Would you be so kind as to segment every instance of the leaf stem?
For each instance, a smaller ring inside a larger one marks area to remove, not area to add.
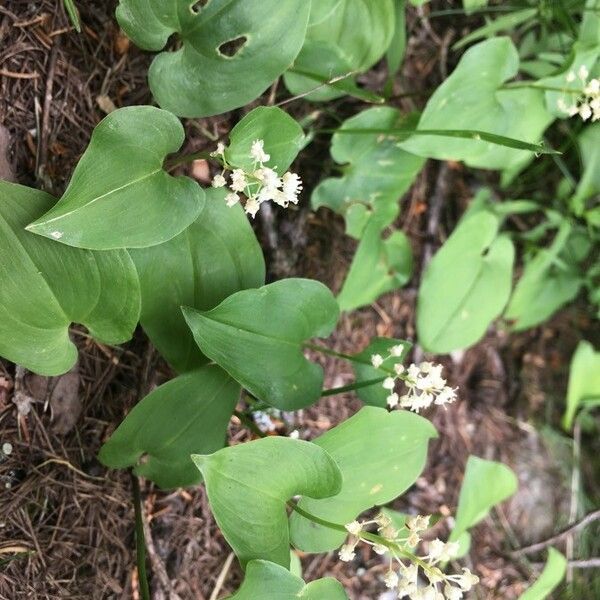
[[[253,420],[244,413],[234,409],[233,413],[242,423],[244,425],[249,429],[256,435],[262,438],[267,436],[256,424]]]
[[[321,397],[331,396],[359,389],[373,385],[377,383],[381,383],[385,378],[385,377],[376,378],[352,383],[347,385],[329,389],[321,391]]]
[[[180,155],[166,161],[165,166],[165,170],[170,170],[180,165],[189,163],[199,159],[207,159],[211,158],[209,151],[200,151],[192,153]]]
[[[138,579],[142,600],[150,600],[150,594],[146,566],[146,550],[141,508],[141,497],[139,481],[136,475],[131,470],[130,474],[132,483],[135,518],[135,536]]]

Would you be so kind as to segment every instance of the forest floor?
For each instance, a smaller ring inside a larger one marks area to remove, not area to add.
[[[95,458],[99,448],[143,392],[172,376],[141,331],[123,347],[108,347],[95,342],[80,328],[73,328],[73,338],[81,350],[77,369],[60,380],[35,376],[7,363],[0,364],[0,443],[10,442],[15,450],[0,467],[0,599],[139,599],[134,547],[132,489],[129,473],[106,470]],[[587,458],[598,453],[598,442],[583,437],[575,443],[554,429],[562,410],[570,357],[582,333],[593,328],[582,308],[573,305],[539,328],[514,336],[493,327],[477,346],[443,359],[451,385],[460,387],[460,401],[430,415],[441,436],[432,444],[427,469],[395,508],[442,515],[434,531],[443,538],[455,508],[465,463],[470,453],[509,464],[519,475],[521,491],[475,529],[469,563],[483,580],[474,598],[511,600],[518,597],[536,572],[535,566],[511,553],[515,548],[547,538],[567,524],[564,516],[589,510],[572,491],[573,451],[581,452],[577,473],[593,487],[595,463]],[[145,76],[151,57],[135,48],[119,31],[113,16],[114,2],[79,1],[84,28],[80,36],[72,30],[59,0],[3,0],[0,4],[0,176],[60,195],[97,122],[114,107],[151,102]],[[242,576],[214,522],[202,487],[165,492],[142,480],[142,490],[153,599],[212,600],[224,597],[238,586]],[[385,296],[368,308],[344,315],[329,344],[340,351],[360,351],[373,335],[413,339],[416,290],[422,269],[452,228],[481,181],[458,164],[429,162],[403,201],[399,225],[411,238],[418,267],[409,286]],[[308,193],[329,169],[327,140],[317,139],[295,168],[306,182],[304,198],[297,211],[269,212],[256,222],[256,230],[265,250],[270,280],[291,276],[313,277],[339,290],[356,246],[344,234],[343,221],[328,211],[311,212]],[[398,91],[425,91],[440,83],[456,62],[449,45],[464,33],[454,18],[428,20],[423,9],[410,13],[407,58],[397,83]],[[341,580],[354,600],[387,599],[380,577],[385,568],[379,557],[365,550],[360,570],[340,562],[335,554],[301,557],[306,580],[331,574]],[[304,440],[314,437],[360,408],[355,396],[330,397],[284,421],[274,423],[283,432],[296,428]],[[187,121],[188,152],[211,148],[243,114],[242,110],[212,118]],[[348,366],[334,359],[325,360],[327,387],[341,386],[352,379]],[[360,109],[358,101],[344,97],[330,107],[340,120]],[[199,161],[183,171],[206,183],[209,178],[208,165]],[[285,107],[297,117],[320,108],[300,101]],[[284,96],[283,86],[275,86],[256,105]],[[232,420],[231,439],[244,440],[249,434]],[[385,69],[365,75],[365,85],[378,85]],[[401,97],[396,105],[412,109],[411,101]],[[528,557],[535,563],[545,560],[544,552]],[[589,496],[599,497],[598,489],[590,488]],[[424,356],[417,347],[413,360]]]

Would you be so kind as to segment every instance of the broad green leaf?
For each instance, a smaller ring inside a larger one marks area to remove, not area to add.
[[[67,372],[76,361],[77,349],[69,338],[69,326],[73,323],[83,324],[96,339],[111,344],[121,343],[130,339],[136,326],[140,310],[140,295],[139,284],[133,263],[125,251],[93,252],[69,247],[27,232],[25,226],[51,208],[57,200],[46,193],[0,180],[0,316],[0,355],[33,371],[45,375],[56,375]]]
[[[419,291],[417,309],[417,329],[420,342],[428,352],[444,353],[467,347],[477,342],[485,333],[488,326],[503,310],[508,300],[511,290],[514,247],[508,236],[497,235],[501,219],[487,209],[467,213],[426,268]]]
[[[518,331],[532,327],[543,322],[562,306],[576,297],[583,283],[583,279],[577,266],[561,255],[568,238],[571,228],[567,222],[561,228],[550,248],[546,249],[540,249],[533,259],[526,264],[523,274],[517,284],[503,318],[511,322],[511,329]]]
[[[386,94],[391,95],[393,88],[393,83],[394,77],[400,69],[406,50],[406,0],[394,0],[394,34],[386,53],[386,59],[388,70],[388,81],[386,87]]]
[[[381,379],[372,385],[358,389],[357,393],[360,399],[366,404],[386,408],[387,406],[386,399],[390,392],[382,387],[382,380],[393,371],[393,363],[403,363],[412,345],[407,341],[390,338],[377,337],[372,339],[367,347],[355,356],[352,365],[357,382],[364,382]],[[378,354],[384,357],[388,356],[392,347],[399,345],[403,346],[403,354],[399,357],[390,357],[378,370],[371,365],[371,355]]]
[[[367,225],[354,257],[342,289],[337,298],[341,311],[350,311],[362,306],[369,305],[383,294],[403,286],[410,280],[413,268],[413,257],[410,243],[406,235],[400,231],[395,231],[385,240],[381,239],[380,228],[376,221]]]
[[[305,600],[349,600],[341,584],[333,578],[324,578],[305,584],[303,580],[279,565],[271,562],[260,560],[253,560],[248,563],[244,581],[237,593],[229,597],[229,600],[297,600],[301,598]]]
[[[325,498],[336,494],[341,490],[342,478],[340,470],[331,456],[318,445],[308,442],[281,437],[270,437],[226,448],[208,456],[192,455],[193,459],[204,479],[211,508],[221,531],[243,565],[252,559],[265,559],[289,569],[290,559],[290,546],[286,505],[289,499],[298,494],[314,498]]]
[[[387,135],[379,133],[361,133],[361,130],[381,129],[385,130],[398,127],[414,128],[416,115],[403,116],[398,110],[387,107],[369,108],[346,121],[332,137],[331,154],[336,163],[343,165],[341,177],[329,178],[319,184],[312,194],[311,201],[314,209],[325,206],[344,216],[355,207],[365,207],[362,211],[363,218],[353,227],[347,228],[350,235],[359,239],[366,223],[370,218],[376,220],[382,229],[396,218],[399,211],[399,199],[408,189],[424,164],[424,160],[399,148],[397,143],[404,138],[400,135]]]
[[[393,0],[319,0],[312,3],[304,48],[311,46],[321,48],[318,52],[303,55],[302,69],[320,75],[324,81],[350,72],[355,73],[366,71],[383,56],[392,39],[395,21]],[[287,72],[284,78],[285,84],[292,94],[303,94],[315,87],[314,81]],[[308,99],[324,101],[340,96],[343,92],[330,86],[308,95]],[[322,55],[337,56],[340,70],[326,71],[327,67],[331,68],[331,64],[323,63],[321,59]]]
[[[173,177],[162,170],[165,156],[179,149],[184,139],[184,130],[178,119],[168,112],[149,106],[136,106],[116,110],[103,119],[94,130],[88,147],[75,169],[67,190],[55,206],[28,226],[28,230],[71,246],[99,250],[145,247],[163,243],[178,234],[194,221],[202,209],[204,202],[204,192],[192,179],[185,177]]]
[[[460,492],[455,523],[449,539],[453,541],[460,539],[463,534],[486,517],[492,507],[502,502],[516,492],[518,487],[517,477],[511,469],[502,463],[482,459],[472,455],[468,459]]]
[[[194,453],[210,453],[221,449],[225,443],[227,426],[240,395],[240,386],[216,365],[207,365],[197,370],[181,375],[157,388],[137,404],[100,450],[99,458],[104,465],[114,468],[123,468],[134,466],[134,473],[152,480],[163,488],[183,487],[199,483],[202,477],[189,456]]]
[[[302,128],[292,117],[277,107],[258,107],[245,116],[231,131],[229,136],[230,144],[225,153],[226,160],[233,166],[243,168],[251,173],[255,167],[255,162],[250,156],[252,142],[259,139],[265,140],[264,147],[271,159],[265,164],[274,169],[281,175],[287,170],[304,144],[305,138]]]
[[[339,309],[329,289],[319,282],[305,279],[286,279],[254,290],[241,291],[230,296],[214,309],[203,312],[184,307],[184,315],[198,345],[204,354],[223,368],[244,387],[259,399],[284,410],[295,410],[313,403],[320,397],[323,383],[323,369],[307,360],[303,353],[303,344],[312,337],[327,337],[333,330],[338,319]]]
[[[303,497],[298,504],[300,508],[323,519],[342,524],[349,523],[365,510],[390,502],[411,486],[420,475],[425,465],[429,440],[437,436],[436,430],[429,421],[408,411],[391,411],[369,406],[361,409],[358,413],[315,440],[315,444],[326,450],[340,468],[344,480],[340,493],[330,498],[314,499]],[[347,533],[320,526],[294,511],[290,517],[290,531],[292,542],[300,550],[312,552],[326,552],[334,549],[343,543]]]
[[[165,47],[171,35],[176,34],[182,45],[177,51],[160,53],[154,60],[149,71],[150,89],[160,106],[182,117],[201,117],[224,113],[253,101],[280,75],[289,67],[300,50],[305,37],[311,3],[305,0],[210,0],[205,3],[188,0],[121,0],[116,14],[120,25],[130,38],[143,49],[159,51]]]
[[[565,414],[563,418],[563,425],[565,429],[570,430],[577,412],[584,404],[600,400],[600,352],[595,352],[593,345],[586,341],[580,341],[571,361],[567,394],[567,404]]]
[[[486,7],[488,3],[488,0],[463,0],[463,6],[467,14],[477,11],[479,9]]]
[[[177,371],[182,372],[197,367],[206,361],[195,342],[181,311],[181,306],[188,306],[201,310],[210,310],[230,295],[239,290],[258,287],[264,284],[265,266],[262,252],[255,235],[240,206],[227,207],[224,200],[225,191],[210,188],[207,192],[207,202],[198,219],[179,235],[160,246],[129,251],[138,270],[141,285],[142,301],[141,324],[153,343],[161,354]]]
[[[576,214],[580,216],[584,213],[587,201],[594,196],[600,194],[600,122],[596,122],[584,128],[582,132],[578,137],[578,142],[583,169],[582,174],[580,178],[574,195],[570,202],[572,207]]]
[[[419,122],[418,129],[427,130],[476,130],[535,144],[540,142],[542,133],[554,118],[545,110],[543,92],[529,88],[502,89],[504,83],[518,74],[519,60],[516,48],[508,37],[497,37],[477,44],[466,51],[455,70],[436,91],[428,102]],[[513,172],[532,159],[532,152],[497,145],[474,136],[468,140],[426,135],[415,135],[400,144],[402,148],[417,155],[444,160],[460,160],[472,167],[490,169],[509,169]]]
[[[548,555],[548,559],[542,573],[537,581],[519,597],[519,600],[543,600],[549,597],[552,592],[556,589],[564,577],[567,569],[567,562],[565,557],[559,552],[553,548],[549,548]]]

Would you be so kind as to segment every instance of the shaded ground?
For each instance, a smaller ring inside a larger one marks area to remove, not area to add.
[[[98,448],[143,392],[171,376],[142,333],[121,348],[101,346],[76,329],[73,333],[82,355],[71,388],[56,394],[53,385],[15,370],[14,364],[0,365],[0,443],[11,442],[15,451],[0,467],[3,488],[0,492],[0,600],[138,598],[133,539],[133,514],[129,474],[105,470],[95,459]],[[545,538],[564,525],[571,504],[571,441],[550,432],[538,433],[532,423],[554,423],[561,410],[569,358],[583,330],[589,335],[591,326],[583,310],[576,306],[561,313],[544,327],[510,338],[502,331],[492,330],[479,345],[446,361],[450,383],[460,387],[460,402],[430,415],[441,435],[433,445],[427,471],[395,507],[443,515],[434,533],[445,536],[455,507],[465,461],[470,453],[509,463],[520,475],[522,493],[475,530],[470,565],[482,576],[479,598],[516,599],[531,575],[530,565],[509,556],[512,548]],[[59,0],[6,0],[0,7],[0,122],[10,132],[9,160],[18,181],[60,194],[95,125],[111,107],[150,101],[144,77],[150,58],[129,45],[114,23],[111,3],[80,2],[84,31],[79,37],[71,30]],[[214,600],[236,589],[241,576],[211,516],[202,488],[165,493],[144,482],[143,491],[154,598]],[[339,290],[355,246],[343,234],[343,223],[327,211],[309,212],[307,193],[299,212],[269,213],[256,226],[266,250],[271,279],[293,275],[314,277]],[[444,239],[479,183],[457,165],[428,164],[405,199],[399,225],[410,235],[420,267]],[[343,317],[330,343],[338,350],[359,351],[374,334],[413,339],[417,272],[412,284],[367,308]],[[458,34],[453,21],[429,21],[412,13],[408,56],[397,91],[431,89],[450,69],[447,47]],[[367,553],[348,566],[332,555],[303,557],[304,574],[309,579],[334,574],[357,600],[378,599],[382,591],[380,557]],[[309,439],[343,419],[360,407],[356,398],[340,396],[325,399],[284,426]],[[214,146],[213,138],[225,134],[242,112],[187,123],[190,151]],[[317,140],[297,168],[310,190],[327,168],[327,138]],[[351,375],[346,364],[325,360],[328,388],[350,382]],[[337,101],[332,111],[341,118],[358,110],[360,105],[347,98]],[[13,400],[24,395],[36,398],[27,414],[20,414]],[[287,109],[302,116],[315,108],[296,102]],[[243,440],[249,435],[232,421],[231,439]],[[594,474],[584,459],[583,481],[594,481]],[[599,449],[584,437],[583,456]],[[579,514],[590,510],[580,498]],[[374,84],[383,70],[367,76]],[[402,99],[403,108],[412,108],[412,101]],[[598,497],[598,490],[590,488],[587,495]],[[213,595],[221,575],[220,593]]]

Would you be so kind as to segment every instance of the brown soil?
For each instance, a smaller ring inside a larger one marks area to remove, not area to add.
[[[56,381],[42,382],[6,363],[0,365],[0,443],[11,442],[15,451],[0,467],[0,596],[1,600],[139,598],[134,549],[131,479],[127,473],[107,470],[95,460],[98,448],[144,391],[171,376],[140,330],[130,343],[118,348],[99,345],[76,327],[72,334],[82,353],[73,385],[80,390],[68,403],[53,392]],[[521,493],[475,529],[469,564],[483,578],[477,598],[516,599],[533,574],[528,563],[510,557],[511,548],[546,538],[564,525],[570,499],[571,441],[540,433],[531,425],[536,422],[555,424],[562,408],[569,358],[582,332],[592,327],[577,305],[564,311],[543,327],[512,337],[493,328],[479,345],[445,360],[451,384],[460,387],[460,402],[429,415],[441,434],[432,446],[427,470],[415,485],[395,506],[399,509],[443,515],[434,532],[444,537],[455,509],[464,465],[469,454],[507,462],[520,474]],[[0,123],[10,132],[9,161],[19,182],[60,194],[95,125],[111,107],[151,102],[144,77],[151,57],[137,50],[120,34],[113,18],[114,3],[78,2],[85,30],[78,36],[70,27],[60,0],[5,0],[0,7]],[[223,598],[240,584],[241,574],[213,520],[202,487],[163,493],[149,482],[142,482],[153,595],[155,599],[212,600],[217,578],[225,574],[218,598]],[[304,207],[294,213],[273,213],[256,225],[267,252],[271,279],[294,275],[314,277],[339,290],[355,246],[343,233],[343,223],[327,211],[309,212],[306,193]],[[410,235],[420,267],[445,238],[479,182],[457,165],[429,163],[405,199],[399,225]],[[375,335],[414,339],[414,309],[419,268],[412,283],[369,307],[344,316],[330,342],[337,350],[358,351]],[[426,21],[411,14],[409,51],[401,80],[408,89],[429,90],[451,69],[447,48],[459,33],[451,20]],[[380,558],[367,552],[353,565],[340,564],[335,555],[301,557],[307,580],[331,574],[341,580],[354,600],[375,600],[383,591]],[[293,418],[289,424],[308,440],[358,410],[359,402],[350,395],[327,398]],[[187,122],[189,151],[213,146],[210,136],[223,135],[239,117],[240,113]],[[328,153],[326,140],[318,140],[298,168],[310,188],[323,177]],[[341,386],[352,378],[346,364],[326,359],[327,386]],[[341,118],[360,109],[358,102],[344,98],[331,108]],[[13,400],[21,394],[35,398],[28,414],[20,414]],[[302,116],[315,108],[299,102],[287,108]],[[249,435],[232,421],[231,439],[243,440]],[[584,460],[582,479],[594,482],[593,474]],[[599,450],[584,436],[584,455]],[[381,73],[376,70],[365,83],[378,83]],[[598,488],[587,492],[598,498]]]

